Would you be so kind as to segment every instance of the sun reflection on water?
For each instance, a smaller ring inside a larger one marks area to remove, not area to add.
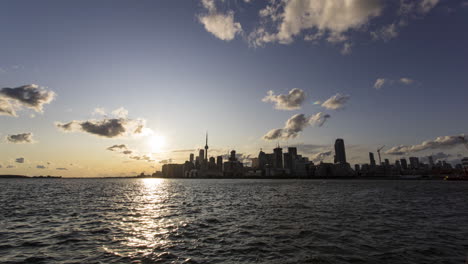
[[[174,227],[170,220],[164,218],[166,212],[164,211],[165,203],[168,199],[168,193],[165,184],[166,179],[158,179],[148,178],[140,180],[142,184],[136,185],[140,188],[122,196],[125,213],[121,215],[121,219],[118,219],[113,223],[117,236],[112,237],[116,248],[103,248],[107,252],[121,256],[133,257],[151,254],[155,249],[164,248],[167,243],[166,236]]]

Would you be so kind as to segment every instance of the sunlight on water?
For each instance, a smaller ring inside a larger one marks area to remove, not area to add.
[[[167,242],[160,237],[170,231],[164,227],[168,224],[162,221],[161,209],[164,207],[163,201],[167,199],[167,194],[165,190],[161,189],[164,179],[140,179],[141,184],[137,185],[139,189],[138,196],[126,197],[130,211],[119,220],[114,223],[121,231],[120,233],[126,235],[122,237],[114,237],[114,241],[118,242],[115,249],[106,248],[107,252],[122,256],[133,257],[139,255],[146,255],[151,253],[154,248],[163,247]]]

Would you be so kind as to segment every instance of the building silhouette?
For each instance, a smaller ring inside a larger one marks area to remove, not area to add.
[[[346,156],[345,149],[344,140],[339,138],[340,139],[336,139],[334,147],[335,147],[335,152],[334,163],[343,163],[343,164],[347,163],[346,160]]]

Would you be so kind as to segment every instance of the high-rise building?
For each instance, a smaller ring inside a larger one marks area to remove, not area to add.
[[[371,167],[375,167],[376,166],[376,162],[374,156],[375,155],[371,152],[369,152],[370,165]]]
[[[291,170],[293,169],[291,153],[284,153],[283,156],[284,164],[284,168],[287,169]]]
[[[221,156],[217,156],[216,165],[217,163],[217,168],[220,170],[222,170],[223,162],[223,157]]]
[[[390,165],[389,159],[385,159],[384,162],[385,166],[389,167]]]
[[[233,150],[230,152],[230,156],[229,161],[236,161],[237,160],[236,157],[236,152],[237,151]]]
[[[258,156],[259,164],[259,169],[263,169],[262,170],[266,167],[265,166],[268,162],[267,156],[266,156],[265,152],[261,151],[263,150],[261,149]]]
[[[435,166],[434,165],[433,157],[431,156],[428,157],[429,166],[431,169]]]
[[[411,169],[419,169],[419,158],[417,157],[411,157],[409,158],[410,164]]]
[[[343,139],[336,139],[335,144],[335,163],[343,163],[343,164],[347,163],[346,160],[345,148],[344,141]]]
[[[194,154],[192,153],[190,153],[190,162],[193,163],[194,163]]]
[[[283,167],[283,161],[282,148],[279,147],[279,144],[274,150],[274,168],[278,169],[282,169]]]
[[[199,157],[198,157],[200,164],[203,164],[204,162],[204,155],[205,157],[204,152],[204,151],[205,150],[201,149],[199,151]]]
[[[290,153],[292,157],[292,159],[295,159],[297,156],[297,148],[295,147],[288,147],[288,153]]]
[[[405,158],[401,158],[400,161],[402,169],[406,170],[408,169],[407,160]]]

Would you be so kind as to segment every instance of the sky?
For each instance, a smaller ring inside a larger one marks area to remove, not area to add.
[[[0,149],[0,174],[59,175],[66,177],[120,176],[154,172],[167,162],[183,162],[205,144],[205,132],[209,135],[209,155],[224,155],[234,148],[245,163],[262,149],[269,153],[278,144],[283,147],[296,146],[299,152],[317,163],[333,161],[333,144],[337,138],[344,138],[349,163],[368,163],[368,153],[384,145],[383,157],[393,161],[402,157],[431,155],[455,163],[468,154],[462,137],[468,130],[466,115],[468,111],[468,1],[420,0],[385,1],[381,0],[306,0],[158,1],[143,0],[137,1],[106,0],[98,1],[29,1],[2,1],[0,11]]]

